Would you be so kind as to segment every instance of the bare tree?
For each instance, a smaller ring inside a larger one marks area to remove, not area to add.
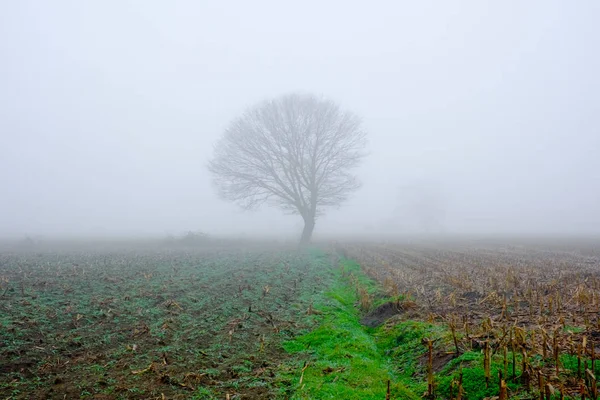
[[[366,135],[361,126],[361,119],[352,112],[343,111],[334,102],[309,95],[291,94],[261,103],[249,109],[240,117],[233,121],[215,147],[215,154],[208,167],[214,177],[214,181],[222,197],[247,209],[252,209],[264,203],[276,205],[285,211],[302,216],[305,223],[300,242],[305,243],[310,241],[317,217],[328,207],[338,207],[351,193],[359,188],[360,183],[352,172],[365,155]]]

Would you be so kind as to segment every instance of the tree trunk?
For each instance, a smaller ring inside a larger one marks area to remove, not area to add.
[[[301,244],[304,245],[309,243],[314,229],[315,223],[315,218],[314,216],[304,217],[304,223],[305,221],[304,227],[300,241]]]

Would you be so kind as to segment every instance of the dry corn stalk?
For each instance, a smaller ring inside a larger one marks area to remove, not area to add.
[[[390,380],[388,379],[387,383],[386,400],[391,400],[391,395],[390,384]]]
[[[508,400],[508,395],[506,382],[503,380],[501,380],[500,383],[500,390],[498,400]]]
[[[486,387],[489,387],[491,375],[490,369],[491,359],[491,353],[490,349],[489,342],[487,339],[484,344],[484,370],[486,383]]]

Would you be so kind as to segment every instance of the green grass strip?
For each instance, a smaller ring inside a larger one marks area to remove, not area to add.
[[[284,348],[290,353],[310,356],[308,365],[302,373],[303,366],[297,364],[289,372],[289,387],[294,388],[291,399],[385,399],[388,380],[390,380],[391,398],[411,400],[420,398],[395,379],[389,360],[381,354],[373,336],[361,325],[359,312],[355,306],[358,300],[355,289],[350,283],[347,274],[351,273],[360,281],[370,284],[356,263],[343,261],[343,269],[335,269],[336,278],[329,292],[316,298],[314,308],[319,314],[320,325],[310,332],[284,343]]]

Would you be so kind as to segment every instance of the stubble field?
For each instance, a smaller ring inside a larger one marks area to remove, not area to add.
[[[541,398],[581,397],[582,393],[589,398],[597,398],[596,375],[599,371],[596,360],[600,351],[600,247],[595,240],[529,240],[515,241],[482,241],[397,244],[357,244],[345,247],[345,255],[358,261],[369,276],[378,281],[390,297],[402,296],[404,303],[398,302],[401,316],[387,323],[392,331],[399,321],[418,321],[446,327],[441,333],[423,329],[423,342],[432,361],[427,360],[427,397],[457,398],[459,390],[467,392],[462,397],[472,398],[476,383],[481,388],[479,398],[486,396]]]

